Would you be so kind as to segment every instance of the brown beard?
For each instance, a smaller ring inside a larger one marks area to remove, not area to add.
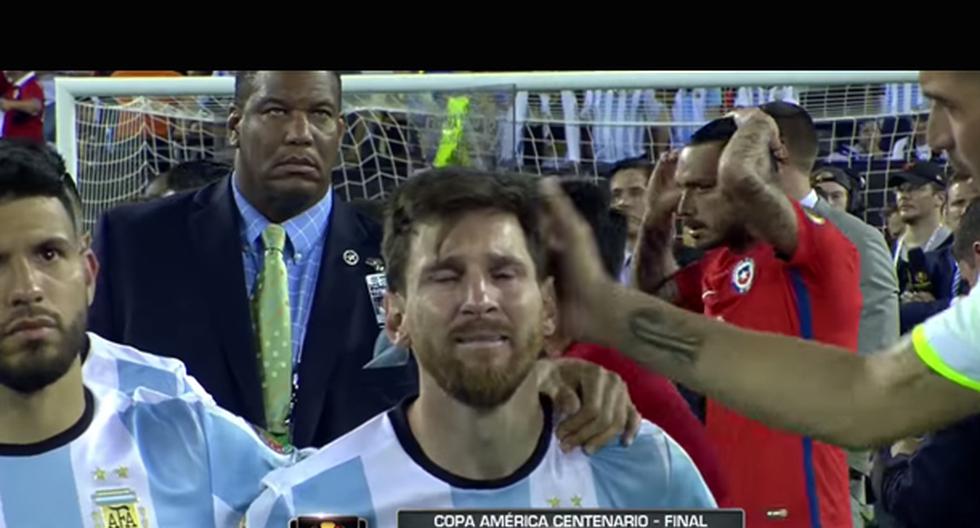
[[[531,372],[543,342],[540,333],[536,333],[520,343],[511,343],[515,350],[505,366],[499,367],[476,367],[468,366],[454,356],[451,345],[438,351],[416,355],[421,365],[443,390],[459,402],[477,409],[489,410],[501,405],[509,400]]]
[[[66,328],[58,321],[58,329],[61,334],[61,340],[57,342],[29,341],[22,346],[21,354],[29,354],[31,357],[14,365],[6,363],[2,358],[11,356],[9,352],[3,353],[0,349],[0,384],[22,394],[32,394],[50,385],[62,377],[70,368],[75,359],[80,353],[85,341],[86,318],[82,315]]]

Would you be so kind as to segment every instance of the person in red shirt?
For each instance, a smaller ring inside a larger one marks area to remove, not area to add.
[[[716,501],[720,503],[727,495],[718,457],[703,426],[670,380],[646,369],[617,351],[588,343],[576,343],[557,335],[549,336],[546,351],[548,356],[581,359],[600,366],[619,375],[626,385],[631,399],[644,419],[659,426],[686,451],[704,478]],[[611,277],[618,277],[624,258],[623,248],[626,242],[628,229],[626,217],[610,208],[610,196],[597,185],[589,181],[565,179],[562,183],[563,188],[592,229],[599,247],[604,266]]]
[[[660,160],[650,187],[650,204],[637,252],[637,286],[682,306],[744,328],[811,339],[856,350],[862,301],[859,286],[859,259],[856,249],[833,224],[800,206],[779,189],[776,178],[777,162],[788,158],[774,120],[756,108],[710,122],[695,133],[689,146]],[[708,434],[718,450],[730,493],[723,506],[744,508],[747,528],[770,526],[793,528],[846,528],[851,526],[847,460],[841,449],[767,427],[708,400],[706,422]],[[698,263],[679,270],[666,249],[674,234],[674,213],[698,248],[709,250]]]
[[[7,138],[23,138],[40,142],[44,142],[43,127],[44,94],[34,72],[7,70],[0,81],[0,109],[3,113],[3,123],[0,129],[0,137]]]

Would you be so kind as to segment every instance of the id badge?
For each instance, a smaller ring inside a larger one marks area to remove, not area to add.
[[[385,322],[384,298],[387,288],[386,276],[385,273],[373,273],[365,276],[368,291],[375,313],[377,322],[379,326],[383,326]]]

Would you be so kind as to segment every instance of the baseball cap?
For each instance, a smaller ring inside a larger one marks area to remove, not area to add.
[[[889,187],[897,187],[905,182],[918,186],[924,185],[930,183],[936,185],[941,189],[945,189],[947,185],[944,176],[944,168],[936,163],[928,162],[918,162],[908,164],[900,171],[893,173],[888,180]]]
[[[842,168],[828,165],[816,169],[813,174],[812,181],[814,184],[828,182],[835,182],[842,186],[850,193],[853,189],[854,179]]]

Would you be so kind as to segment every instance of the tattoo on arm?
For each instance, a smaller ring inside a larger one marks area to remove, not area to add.
[[[719,184],[736,205],[753,235],[769,242],[783,255],[790,255],[795,251],[797,243],[797,219],[791,203],[785,193],[774,184],[773,178],[776,170],[775,160],[770,150],[764,123],[752,123],[738,130],[723,153],[719,165]]]
[[[648,308],[636,310],[629,315],[629,325],[632,336],[644,344],[652,347],[657,350],[667,352],[671,361],[693,364],[703,341],[703,337],[687,330],[684,325],[667,319],[661,310]]]

